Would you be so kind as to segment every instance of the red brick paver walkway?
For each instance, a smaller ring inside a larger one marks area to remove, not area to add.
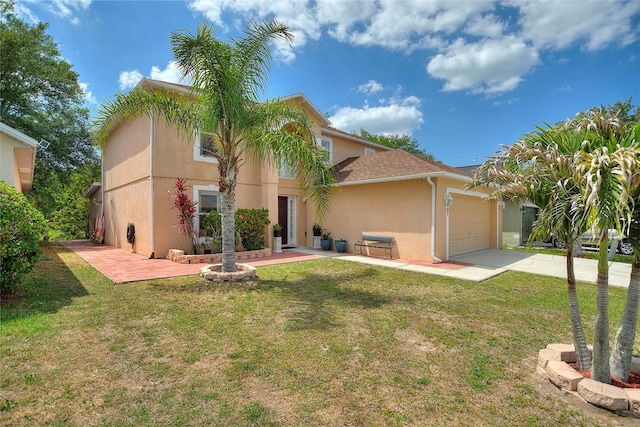
[[[75,253],[116,283],[121,283],[180,276],[198,274],[200,268],[207,264],[180,264],[164,259],[151,259],[129,251],[104,245],[95,245],[86,240],[62,241],[63,245]],[[273,256],[242,262],[255,266],[260,266],[322,258],[318,255],[312,255],[291,251],[280,253],[271,255]]]

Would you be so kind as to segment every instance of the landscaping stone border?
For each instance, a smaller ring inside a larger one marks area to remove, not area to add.
[[[569,363],[576,363],[577,359],[574,346],[570,344],[554,343],[539,351],[538,358],[537,372],[561,389],[576,393],[587,402],[616,412],[627,411],[640,415],[640,389],[632,388],[620,388],[609,384],[605,384],[591,379],[585,378],[569,365]],[[640,358],[633,357],[631,372],[640,374]]]
[[[221,270],[222,264],[213,264],[215,265],[210,265],[200,268],[200,274],[205,280],[219,282],[235,282],[248,280],[256,276],[256,268],[247,264],[236,264],[237,272],[222,272]]]
[[[167,255],[167,259],[180,264],[197,264],[201,263],[210,264],[222,263],[222,253],[199,255],[185,255],[184,250],[170,249]],[[271,248],[266,248],[264,249],[251,251],[239,252],[235,252],[236,261],[244,261],[256,258],[262,258],[271,256],[272,252]]]

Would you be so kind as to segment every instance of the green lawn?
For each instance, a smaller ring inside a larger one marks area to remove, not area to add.
[[[329,259],[259,268],[257,281],[238,285],[204,285],[197,276],[115,285],[64,247],[51,244],[27,283],[10,299],[3,298],[1,313],[0,425],[103,426],[383,426],[477,426],[637,425],[638,420],[620,418],[565,395],[534,374],[538,350],[551,342],[570,342],[566,287],[563,280],[512,272],[480,283],[394,270]],[[592,335],[595,295],[594,285],[578,284],[587,334]],[[623,289],[610,289],[610,307],[613,337],[626,295]]]
[[[521,246],[519,247],[511,248],[514,250],[531,253],[542,253],[546,254],[562,256],[566,256],[566,250],[549,247],[541,247]],[[611,261],[623,263],[632,264],[634,257],[630,255],[624,255],[616,253]],[[589,259],[598,260],[599,255],[598,251],[588,249],[583,251],[584,257]]]

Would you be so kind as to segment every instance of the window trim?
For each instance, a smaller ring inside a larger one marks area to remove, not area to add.
[[[194,219],[194,229],[198,234],[198,240],[200,243],[204,242],[204,237],[199,237],[200,231],[200,217],[203,212],[200,211],[200,193],[215,193],[217,196],[217,207],[219,213],[220,209],[221,199],[219,188],[218,186],[212,184],[210,185],[192,185],[193,193],[193,200],[197,202],[196,207],[196,211]]]
[[[210,163],[218,163],[218,160],[213,156],[205,156],[201,154],[201,138],[202,134],[214,135],[213,133],[205,132],[198,132],[195,134],[194,145],[193,143],[194,148],[193,155],[195,161],[205,162]]]
[[[333,164],[333,139],[325,136],[319,136],[321,137],[316,138],[316,144],[321,148],[328,153],[328,160],[330,164]],[[329,148],[328,150],[323,147],[322,142],[323,140],[328,142]]]
[[[279,178],[290,179],[295,179],[295,168],[289,165],[283,160],[278,171],[278,176]],[[285,168],[289,168],[293,169],[289,171],[285,170]]]

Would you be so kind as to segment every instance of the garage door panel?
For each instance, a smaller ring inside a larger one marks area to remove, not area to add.
[[[451,256],[490,248],[491,237],[490,234],[490,224],[491,218],[490,205],[478,197],[468,196],[455,194],[449,212],[449,252]]]

